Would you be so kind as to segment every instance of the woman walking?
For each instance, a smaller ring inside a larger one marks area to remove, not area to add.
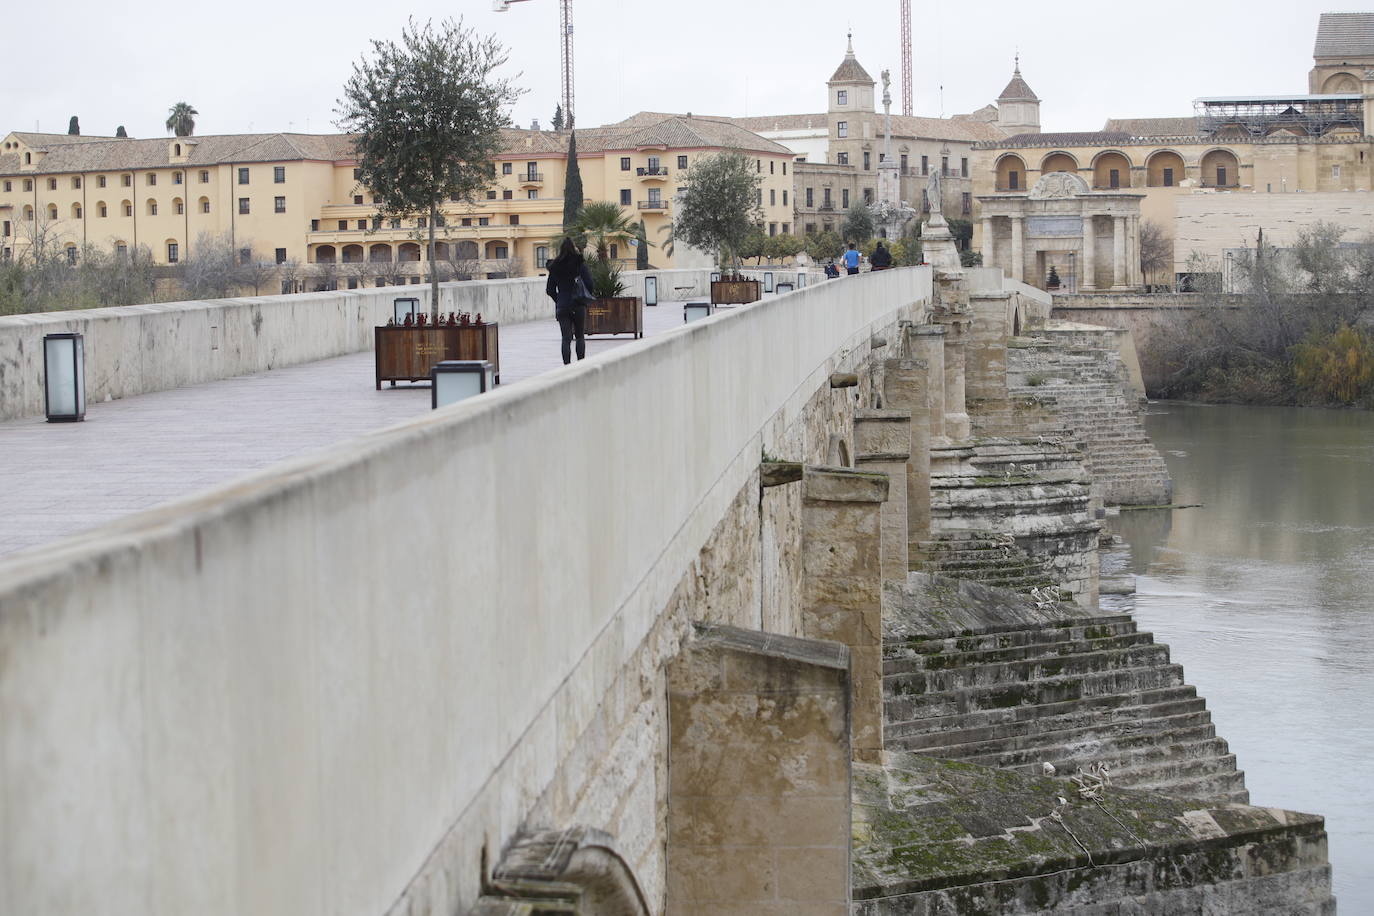
[[[592,279],[584,258],[570,238],[565,238],[555,259],[548,263],[547,295],[555,300],[555,313],[560,327],[562,339],[561,348],[564,365],[571,362],[570,343],[576,337],[576,355],[579,360],[585,358],[585,335],[586,301],[591,298]]]

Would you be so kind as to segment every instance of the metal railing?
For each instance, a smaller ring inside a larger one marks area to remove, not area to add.
[[[524,183],[540,182],[544,181],[544,174],[537,172],[527,172],[523,173],[520,173],[519,180]]]
[[[638,202],[638,208],[642,210],[648,210],[667,209],[668,205],[668,200],[648,200]]]
[[[641,167],[637,169],[637,175],[641,177],[666,177],[668,174],[668,169],[664,167]]]

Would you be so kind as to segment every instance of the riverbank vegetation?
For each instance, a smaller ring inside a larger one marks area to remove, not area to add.
[[[1279,249],[1265,242],[1262,232],[1255,247],[1233,257],[1225,273],[1216,265],[1194,263],[1195,289],[1202,294],[1204,308],[1178,312],[1181,317],[1160,327],[1150,344],[1164,370],[1163,380],[1150,395],[1218,403],[1312,406],[1352,406],[1374,409],[1374,235],[1347,242],[1344,228],[1321,222],[1301,231],[1294,247]]]

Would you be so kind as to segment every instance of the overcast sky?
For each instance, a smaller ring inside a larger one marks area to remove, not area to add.
[[[350,0],[307,4],[246,0],[204,6],[155,0],[117,11],[108,4],[79,0],[59,7],[17,2],[6,12],[5,75],[0,81],[0,128],[65,132],[70,115],[79,115],[83,133],[111,135],[120,123],[135,137],[164,136],[167,109],[183,99],[198,109],[197,134],[282,131],[333,132],[339,91],[372,38],[397,37],[406,18],[461,16],[480,31],[496,33],[511,51],[508,69],[528,91],[512,112],[520,127],[537,118],[547,127],[559,96],[559,0],[524,0],[504,13],[493,12],[491,0],[391,4]],[[1024,77],[1041,99],[1045,130],[1095,130],[1109,117],[1187,116],[1196,96],[1305,92],[1318,16],[1330,3],[1297,0],[1278,3],[1157,0],[1149,7],[1096,3],[1072,8],[1030,2],[913,0],[915,103],[919,116],[968,112],[993,100],[1007,82],[1019,47]],[[824,82],[844,56],[846,28],[853,28],[857,58],[876,79],[884,67],[893,69],[894,109],[900,113],[899,0],[792,0],[575,0],[576,98],[579,126],[609,123],[643,109],[736,115],[824,111]]]

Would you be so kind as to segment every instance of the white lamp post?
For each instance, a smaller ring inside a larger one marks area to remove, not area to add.
[[[432,408],[437,409],[491,390],[495,386],[493,366],[485,361],[446,360],[436,363],[431,370]]]
[[[393,300],[395,325],[402,325],[407,315],[414,316],[419,313],[419,299],[412,297],[400,297]]]
[[[78,333],[58,333],[44,336],[45,409],[48,422],[76,422],[84,419],[86,403],[83,336]]]
[[[689,302],[684,305],[684,323],[693,321],[708,317],[712,314],[713,309],[711,302]]]
[[[796,289],[806,288],[807,274],[803,271],[797,273],[797,278]]]

